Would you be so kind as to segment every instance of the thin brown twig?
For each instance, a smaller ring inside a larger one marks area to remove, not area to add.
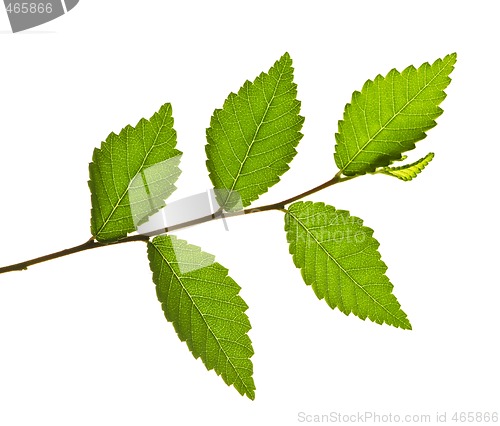
[[[96,241],[93,237],[84,243],[73,247],[29,260],[0,268],[0,274],[15,271],[25,270],[30,266],[80,252],[92,249],[120,244],[137,241],[149,242],[151,236],[167,233],[176,230],[203,223],[224,218],[273,210],[285,211],[287,205],[335,184],[350,179],[341,177],[339,172],[332,179],[307,191],[277,203],[255,208],[250,208],[233,212],[225,212],[219,211],[213,214],[205,216],[169,227],[150,232],[147,236],[142,234],[129,236],[119,240],[110,242],[104,242]]]

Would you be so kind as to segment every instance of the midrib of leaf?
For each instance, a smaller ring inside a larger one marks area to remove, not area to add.
[[[267,106],[265,111],[262,117],[252,138],[252,140],[248,147],[244,158],[240,165],[239,169],[231,187],[227,194],[223,204],[224,205],[226,204],[240,177],[245,164],[251,150],[256,140],[260,130],[269,110],[270,106],[275,98],[277,89],[283,75],[283,69],[280,70],[279,78],[277,78],[277,82],[274,88],[273,93],[269,101],[267,101]],[[238,120],[238,124],[241,132],[240,122]],[[232,103],[233,109],[234,112],[234,103]]]
[[[164,116],[160,127],[150,148],[144,158],[139,168],[132,179],[129,178],[129,183],[119,198],[117,202],[110,213],[104,221],[101,227],[96,231],[96,236],[100,234],[101,232],[107,225],[113,216],[115,211],[121,203],[123,199],[128,192],[131,184],[134,179],[139,173],[143,168],[151,152],[155,147],[156,142],[165,124],[166,116]],[[144,145],[144,129],[143,132],[142,139]],[[111,161],[111,167],[113,167],[113,161]],[[128,146],[128,135],[127,137],[127,148]],[[128,148],[127,150],[127,157],[128,155]],[[168,141],[170,141],[171,136]],[[128,166],[127,171],[128,173]]]
[[[445,70],[446,66],[443,66],[441,70],[422,88],[418,91],[416,95],[406,102],[406,104],[389,119],[373,136],[371,136],[369,140],[360,148],[358,148],[358,152],[348,162],[341,170],[342,172],[356,159],[358,155],[362,153],[367,146],[384,130],[385,130],[390,123],[403,112],[405,108],[419,96],[423,91],[427,89],[434,80]],[[365,118],[365,126],[367,120]]]
[[[218,344],[220,349],[224,354],[226,359],[238,376],[242,384],[244,385],[248,395],[252,394],[253,390],[248,388],[245,383],[245,380],[239,375],[238,370],[232,362],[230,357],[219,342],[219,340],[207,322],[204,316],[189,293],[186,289],[181,279],[173,267],[171,267],[169,261],[165,257],[161,251],[157,249],[156,245],[152,244],[155,249],[160,255],[164,262],[162,262],[161,267],[166,264],[179,283],[183,291],[188,297],[192,304],[195,308],[203,320],[207,328]],[[205,345],[205,352],[207,349]],[[237,343],[236,341],[231,343]]]
[[[354,284],[366,294],[373,302],[379,306],[385,311],[392,317],[396,319],[399,324],[400,319],[392,314],[387,308],[375,299],[348,273],[328,251],[324,248],[322,244],[309,230],[294,214],[289,211],[288,212],[306,232],[307,234],[311,236],[318,245],[324,252]]]

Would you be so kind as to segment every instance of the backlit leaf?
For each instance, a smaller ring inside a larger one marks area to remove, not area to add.
[[[247,334],[251,327],[246,313],[247,305],[239,295],[240,288],[236,282],[228,276],[228,270],[214,261],[214,257],[199,248],[173,236],[158,236],[148,243],[148,255],[158,298],[167,319],[172,322],[181,341],[185,341],[196,359],[200,357],[208,370],[214,369],[228,385],[232,385],[242,394],[254,399],[253,365],[250,358],[253,354],[252,344]]]
[[[218,204],[226,210],[234,210],[247,206],[280,180],[280,176],[289,169],[288,164],[296,154],[296,147],[302,137],[300,132],[304,119],[299,114],[301,102],[296,99],[297,87],[293,80],[293,70],[291,57],[286,52],[268,72],[260,74],[254,82],[246,81],[237,94],[231,93],[226,100],[222,109],[215,110],[206,133],[208,142],[206,146],[207,165],[216,193]]]
[[[290,206],[285,217],[285,229],[295,265],[301,269],[302,276],[306,284],[311,285],[318,299],[324,299],[331,308],[337,308],[348,316],[351,312],[363,320],[367,318],[379,324],[385,323],[405,329],[411,329],[411,325],[396,298],[392,293],[393,286],[385,274],[387,268],[378,251],[379,244],[372,236],[373,230],[364,226],[362,220],[350,215],[347,211],[337,210],[333,207],[322,203],[298,202]]]
[[[392,176],[404,181],[409,181],[415,178],[430,162],[434,158],[434,153],[430,153],[413,163],[397,167],[386,167],[381,169],[376,172]]]
[[[425,132],[436,125],[435,119],[442,114],[442,110],[438,105],[446,98],[445,89],[451,81],[449,75],[453,70],[457,54],[451,54],[442,59],[438,59],[432,65],[425,63],[416,70],[412,65],[401,73],[394,69],[389,72],[386,77],[379,75],[373,81],[368,80],[361,91],[353,93],[351,103],[346,105],[343,120],[339,121],[335,157],[336,163],[342,173],[347,176],[360,175],[373,172],[379,167],[384,167],[401,158],[402,153],[415,148],[415,143],[426,137]]]
[[[89,166],[92,209],[91,214],[91,233],[98,241],[113,241],[124,237],[165,205],[164,201],[176,188],[174,184],[180,174],[179,164],[181,152],[176,149],[176,133],[173,127],[172,109],[170,104],[165,104],[149,120],[141,119],[136,127],[127,126],[118,135],[111,133],[101,147],[94,150],[92,161]]]

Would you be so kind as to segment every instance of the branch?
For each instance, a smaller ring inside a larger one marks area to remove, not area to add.
[[[219,211],[213,214],[202,217],[166,228],[162,228],[151,232],[146,235],[137,235],[129,236],[119,240],[111,242],[102,242],[96,241],[93,237],[84,243],[73,247],[50,254],[22,262],[0,268],[0,274],[15,271],[25,270],[30,266],[76,253],[96,248],[126,243],[136,241],[148,242],[151,236],[157,235],[203,223],[223,218],[274,210],[284,210],[287,205],[335,184],[353,178],[349,177],[340,178],[340,171],[330,180],[305,192],[277,203],[255,208],[251,208],[234,212],[225,212]]]
[[[339,172],[330,180],[305,192],[277,203],[267,205],[262,207],[250,208],[233,212],[224,212],[220,210],[213,214],[204,216],[193,220],[174,225],[170,227],[162,228],[147,233],[148,236],[154,236],[170,232],[176,230],[207,222],[224,218],[273,210],[284,210],[285,206],[314,193],[340,182],[350,179],[352,177],[340,178],[341,173]]]
[[[57,252],[36,258],[0,268],[0,274],[8,272],[25,270],[30,266],[72,254],[96,248],[135,241],[149,241],[149,237],[142,235],[133,235],[117,241],[105,243],[96,241],[92,238],[80,245]]]

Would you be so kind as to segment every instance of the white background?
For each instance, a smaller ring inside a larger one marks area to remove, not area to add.
[[[172,102],[179,147],[184,153],[175,199],[203,191],[210,186],[205,167],[205,131],[214,108],[221,107],[226,95],[272,65],[287,50],[293,59],[302,113],[306,118],[298,154],[280,183],[254,204],[261,205],[287,198],[328,180],[337,171],[333,159],[334,135],[345,104],[368,78],[458,52],[458,61],[438,125],[410,154],[411,161],[433,150],[437,157],[418,179],[408,184],[386,176],[362,177],[309,197],[350,211],[374,229],[396,295],[413,324],[413,332],[379,325],[331,310],[305,286],[288,253],[280,211],[231,219],[227,233],[221,223],[206,224],[177,233],[215,255],[242,287],[241,294],[250,307],[256,388],[255,402],[242,397],[193,357],[164,318],[157,300],[142,242],[89,251],[0,276],[0,425],[299,425],[298,413],[319,414],[374,411],[380,414],[432,414],[447,412],[449,424],[454,411],[500,411],[498,328],[498,232],[499,94],[498,24],[496,2],[305,1],[112,1],[82,0],[68,15],[24,33],[11,34],[6,13],[0,10],[0,191],[1,209],[0,266],[7,265],[79,244],[89,239],[88,163],[94,150],[109,133],[151,115],[165,102]]]

